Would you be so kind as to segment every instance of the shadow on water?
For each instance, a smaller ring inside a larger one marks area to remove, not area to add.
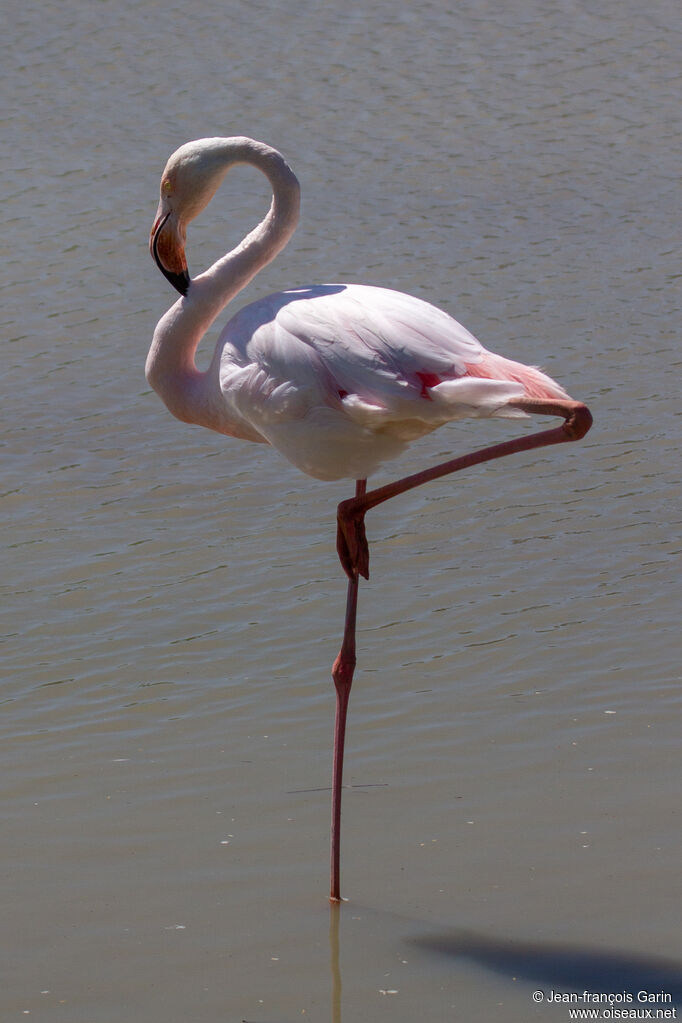
[[[626,1003],[643,1011],[682,1005],[682,964],[670,960],[627,952],[607,951],[572,944],[530,942],[512,939],[497,939],[462,930],[450,930],[405,936],[398,940],[429,955],[443,959],[467,961],[497,974],[514,984],[523,979],[544,993],[541,1001],[549,1001],[550,992],[566,995],[586,992],[603,997],[610,1005]],[[331,1023],[342,1023],[342,983],[340,959],[341,945],[339,929],[343,907],[332,903],[330,907],[329,943],[331,974],[330,997]],[[398,932],[406,922],[405,918],[389,913]],[[242,1020],[242,1023],[287,1023],[284,1020]],[[365,909],[364,913],[371,917],[377,911]],[[639,1000],[638,992],[652,997]]]
[[[541,987],[559,992],[595,992],[607,994],[631,993],[636,1003],[638,992],[660,993],[664,996],[659,1004],[682,1005],[682,964],[655,957],[624,952],[599,950],[575,945],[535,943],[518,940],[498,940],[463,931],[453,931],[422,935],[407,939],[410,944],[443,957],[469,960],[511,980],[522,978]]]

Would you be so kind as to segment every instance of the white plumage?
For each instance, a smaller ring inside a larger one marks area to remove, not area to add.
[[[496,377],[471,375],[486,372],[490,354],[462,325],[429,303],[396,291],[360,285],[320,285],[278,293],[245,307],[229,321],[218,343],[215,360],[229,421],[241,420],[304,472],[318,479],[366,478],[384,462],[398,456],[410,442],[449,421],[466,417],[523,415],[506,402],[524,395],[530,385],[554,397],[566,397],[565,392],[539,371],[496,357]]]

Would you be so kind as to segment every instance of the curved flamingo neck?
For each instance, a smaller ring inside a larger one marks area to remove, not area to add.
[[[297,225],[300,206],[300,190],[298,181],[286,162],[278,152],[265,145],[245,138],[215,140],[218,159],[215,173],[221,180],[230,166],[239,163],[251,164],[263,172],[271,184],[273,196],[270,208],[265,218],[240,244],[191,281],[187,296],[178,300],[159,321],[156,327],[145,370],[148,381],[178,419],[256,440],[235,424],[226,423],[224,410],[215,391],[219,386],[210,373],[198,371],[195,362],[195,354],[201,340],[216,318],[227,305],[286,245]]]

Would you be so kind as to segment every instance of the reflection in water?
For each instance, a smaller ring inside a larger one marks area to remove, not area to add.
[[[332,976],[331,999],[331,1023],[342,1023],[341,1008],[342,986],[340,963],[340,917],[341,903],[330,902],[329,939],[331,976]],[[265,1021],[247,1020],[243,1018],[242,1023],[265,1023]]]
[[[332,978],[332,986],[331,1017],[332,1023],[341,1023],[341,1000],[342,986],[340,964],[339,937],[340,914],[341,904],[337,902],[330,902],[330,923],[329,932],[330,954],[330,962]]]

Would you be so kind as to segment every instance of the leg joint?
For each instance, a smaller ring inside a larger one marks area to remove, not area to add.
[[[592,416],[587,406],[582,403],[571,400],[561,399],[550,400],[526,398],[511,400],[510,405],[530,414],[559,416],[564,419],[563,429],[567,440],[581,440],[592,426]]]
[[[564,425],[564,429],[570,440],[579,440],[583,438],[589,430],[593,422],[593,418],[587,406],[581,403],[576,403],[569,414]]]

